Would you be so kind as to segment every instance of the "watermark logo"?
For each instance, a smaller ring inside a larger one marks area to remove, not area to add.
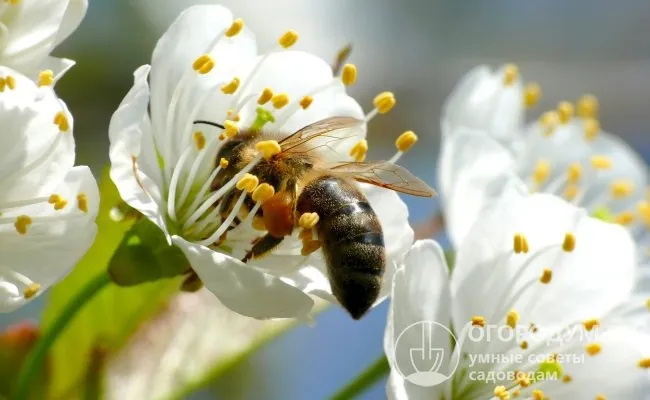
[[[395,343],[394,366],[396,370],[403,378],[416,385],[423,387],[431,387],[442,383],[451,378],[458,366],[459,361],[457,357],[451,366],[452,359],[451,349],[456,348],[456,339],[452,332],[444,325],[434,321],[419,321],[408,326],[398,336]],[[450,344],[444,348],[438,347],[440,343]]]

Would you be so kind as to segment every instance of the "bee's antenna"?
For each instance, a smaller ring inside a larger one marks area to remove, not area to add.
[[[216,127],[221,129],[225,129],[226,128],[222,125],[214,122],[202,120],[197,120],[192,122],[194,123],[192,124],[204,124]]]

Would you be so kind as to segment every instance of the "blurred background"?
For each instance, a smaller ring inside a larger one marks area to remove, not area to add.
[[[614,3],[610,0],[556,0],[534,1],[508,0],[399,0],[315,1],[285,0],[266,1],[242,0],[221,0],[257,34],[260,51],[273,47],[274,40],[289,27],[302,34],[296,47],[333,61],[338,50],[348,43],[354,44],[350,61],[358,65],[359,79],[349,92],[368,109],[375,94],[386,89],[395,92],[399,104],[390,114],[374,119],[369,128],[370,158],[379,159],[392,155],[394,137],[408,128],[419,134],[420,142],[400,163],[435,186],[435,159],[439,141],[439,113],[444,100],[461,76],[476,64],[499,65],[508,61],[518,64],[525,79],[539,82],[543,91],[542,103],[528,114],[531,120],[563,99],[574,100],[584,93],[594,93],[601,103],[601,123],[605,130],[619,134],[648,159],[650,155],[650,135],[647,130],[650,95],[650,1],[630,0]],[[183,7],[205,2],[182,0],[90,0],[90,11],[78,31],[54,53],[77,60],[77,64],[56,87],[59,93],[74,114],[78,164],[89,164],[97,176],[108,160],[107,126],[111,115],[132,84],[132,71],[148,62],[157,39]],[[255,355],[191,395],[191,399],[234,398],[318,399],[328,396],[382,354],[382,341],[387,308],[385,304],[357,323],[336,307],[321,313],[314,327],[300,326],[260,349]],[[47,295],[15,313],[0,316],[0,329],[25,319],[38,319]],[[437,211],[435,201],[406,197],[414,224],[425,220]],[[199,309],[210,297],[198,296],[185,305],[186,312]],[[385,398],[383,382],[364,395],[364,399]],[[233,338],[223,338],[204,326],[205,335],[214,334],[215,345]]]

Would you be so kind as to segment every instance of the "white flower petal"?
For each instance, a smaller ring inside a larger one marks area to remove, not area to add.
[[[12,225],[0,225],[0,253],[2,257],[0,264],[0,277],[23,288],[27,285],[24,278],[17,279],[16,274],[24,277],[40,285],[39,294],[65,276],[68,272],[86,252],[94,240],[97,228],[95,220],[99,207],[99,192],[93,176],[87,166],[71,168],[62,182],[54,191],[69,202],[63,210],[56,211],[51,204],[43,203],[29,206],[3,213],[3,217],[10,217],[16,215],[28,215],[33,221],[29,226],[26,234],[20,236]],[[80,194],[85,195],[85,211],[79,210],[76,197]]]
[[[483,316],[490,324],[504,321],[507,312],[512,308],[521,315],[521,324],[533,322],[539,326],[564,326],[573,322],[602,315],[630,296],[634,281],[635,261],[634,246],[630,236],[623,228],[585,216],[583,211],[555,197],[540,194],[527,197],[514,196],[485,210],[458,251],[452,282],[452,292],[455,300],[454,326],[461,326],[477,315]],[[514,235],[518,233],[525,235],[530,250],[528,254],[513,254]],[[566,233],[573,233],[577,244],[574,252],[563,252],[562,245]],[[544,269],[552,269],[552,281],[543,285],[539,280]]]
[[[3,134],[0,138],[0,191],[3,201],[22,200],[33,197],[49,196],[54,188],[63,178],[74,162],[73,119],[64,103],[57,98],[52,90],[37,88],[35,84],[26,77],[11,69],[0,66],[0,77],[12,76],[15,80],[15,89],[6,89],[0,95],[0,124],[3,128]],[[62,111],[65,115],[69,126],[67,131],[63,132],[54,122],[55,116]]]
[[[225,305],[238,313],[258,319],[304,317],[309,313],[314,303],[312,299],[300,290],[288,284],[277,278],[244,264],[237,260],[224,254],[213,251],[203,246],[190,243],[177,236],[172,236],[174,244],[181,248],[190,262],[194,270],[199,276],[207,288]]]
[[[185,133],[188,115],[193,108],[202,107],[205,112],[200,114],[197,118],[222,123],[233,97],[223,95],[218,88],[249,69],[256,55],[256,45],[253,34],[246,28],[233,38],[224,38],[223,33],[233,22],[232,14],[226,8],[216,5],[199,5],[187,8],[174,22],[157,43],[153,53],[150,78],[151,92],[151,111],[154,136],[160,152],[167,163],[175,163],[189,138]],[[205,53],[210,54],[216,65],[208,74],[200,75],[192,70],[193,61]],[[214,93],[204,105],[196,104],[207,91]],[[178,102],[174,112],[169,108],[172,101]],[[223,38],[215,45],[214,41],[220,36]]]
[[[439,173],[445,211],[446,228],[454,247],[458,248],[467,235],[475,220],[483,208],[501,196],[505,187],[518,186],[520,191],[525,191],[525,186],[514,175],[515,161],[509,152],[497,142],[482,132],[459,128],[444,140],[440,164],[438,169]]]
[[[544,393],[550,398],[561,398],[581,400],[590,400],[595,398],[599,395],[609,399],[640,399],[650,393],[650,381],[647,370],[639,366],[640,359],[650,357],[650,336],[626,327],[611,327],[595,337],[594,343],[598,343],[601,347],[601,352],[593,356],[587,355],[583,347],[587,344],[585,340],[575,340],[573,346],[561,349],[564,354],[576,354],[575,362],[566,362],[562,364],[563,372],[571,377],[571,382],[567,384],[559,380],[552,380],[544,383]]]
[[[384,350],[393,369],[387,388],[389,398],[401,399],[406,398],[416,398],[428,394],[434,394],[438,391],[434,388],[422,389],[405,380],[396,372],[399,367],[402,374],[408,375],[417,371],[401,370],[412,366],[412,350],[434,348],[441,348],[444,359],[438,372],[446,374],[451,353],[449,333],[444,329],[431,324],[429,343],[423,344],[423,329],[417,324],[433,322],[446,326],[450,324],[451,302],[447,265],[441,248],[432,240],[417,241],[405,257],[400,269],[396,271],[392,283],[391,302],[384,339]]]
[[[482,130],[508,147],[512,147],[519,138],[520,130],[523,123],[524,111],[522,100],[522,80],[518,77],[509,85],[504,84],[504,66],[494,72],[485,66],[478,66],[466,74],[448,98],[443,109],[443,135],[447,135],[456,128],[463,126],[471,129]]]
[[[59,44],[68,37],[78,28],[86,14],[88,7],[88,0],[68,0],[68,4],[55,41],[57,45]]]
[[[391,400],[427,400],[443,398],[444,390],[445,386],[441,384],[436,386],[428,387],[417,386],[403,378],[399,373],[394,370],[391,370],[387,383],[387,398]]]
[[[161,197],[162,179],[161,172],[157,164],[150,123],[147,111],[149,99],[149,87],[147,81],[149,66],[145,65],[139,68],[134,74],[134,85],[122,102],[111,119],[109,130],[110,147],[109,154],[111,162],[111,178],[116,185],[121,197],[127,204],[141,212],[165,232],[165,220],[161,211],[162,201]],[[133,157],[137,158],[137,171],[134,171]]]

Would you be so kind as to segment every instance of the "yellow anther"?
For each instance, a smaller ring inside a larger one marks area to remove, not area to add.
[[[0,77],[0,92],[4,92],[6,85],[4,78]]]
[[[12,5],[16,5],[20,3],[23,0],[4,0],[5,3],[8,3]]]
[[[504,387],[506,386],[497,386],[494,390],[494,395],[500,400],[508,400],[510,399],[510,395],[509,391]]]
[[[518,233],[514,235],[513,248],[514,252],[517,254],[523,253],[527,253],[528,249],[528,243],[526,238],[523,234],[519,233]]]
[[[344,85],[348,86],[352,85],[356,82],[357,78],[357,70],[355,65],[353,64],[345,64],[342,70],[341,79]]]
[[[229,161],[227,159],[223,158],[221,158],[219,162],[219,166],[223,169],[226,169],[228,167],[229,163]]]
[[[579,188],[577,185],[573,184],[569,184],[564,190],[564,197],[568,200],[570,201],[576,198],[579,192]]]
[[[591,343],[585,346],[585,350],[590,356],[594,356],[600,353],[602,349],[602,346],[598,343]]]
[[[304,96],[300,101],[300,105],[303,109],[307,109],[312,103],[313,101],[313,97],[309,96]]]
[[[383,114],[387,113],[396,105],[396,100],[392,92],[382,92],[376,96],[373,100],[373,106],[377,109],[378,113]]]
[[[417,142],[418,138],[416,134],[412,131],[405,131],[396,139],[395,144],[396,148],[401,152],[406,152]]]
[[[646,201],[642,201],[637,204],[637,211],[643,222],[649,227],[650,227],[650,204]]]
[[[610,169],[612,166],[612,162],[610,158],[606,156],[602,155],[593,155],[590,160],[592,167],[596,169],[603,170]]]
[[[42,286],[38,283],[31,283],[30,285],[26,286],[23,290],[23,296],[25,299],[29,299],[33,297],[40,291],[41,287]]]
[[[523,341],[521,342],[519,347],[524,350],[526,350],[528,347],[528,343],[527,341]]]
[[[537,161],[533,173],[533,178],[536,184],[540,184],[544,183],[550,175],[551,170],[551,166],[550,161],[543,159]]]
[[[229,83],[221,87],[221,91],[225,94],[233,94],[238,88],[240,84],[240,80],[238,77],[234,77]]]
[[[210,72],[213,68],[215,66],[215,62],[211,56],[207,54],[203,54],[194,61],[192,65],[193,69],[200,74],[206,74]]]
[[[595,139],[598,135],[601,130],[600,122],[598,120],[591,118],[585,119],[584,124],[584,134],[586,140],[591,141]]]
[[[309,240],[311,241],[307,241],[303,242],[303,246],[301,250],[301,254],[302,256],[306,256],[318,250],[321,246],[321,242],[317,240]]]
[[[595,400],[607,400],[606,396],[601,394],[595,396]]]
[[[582,174],[582,167],[580,163],[575,162],[570,165],[569,166],[567,170],[567,181],[571,184],[577,184],[581,178]]]
[[[250,193],[254,191],[258,185],[259,181],[258,177],[250,173],[246,173],[236,184],[236,188],[239,190],[244,190]]]
[[[39,87],[52,85],[54,81],[54,75],[53,71],[48,69],[40,72],[39,75],[38,81],[38,85]]]
[[[542,134],[547,137],[552,135],[556,127],[560,123],[559,113],[555,111],[548,111],[543,114],[540,118],[539,122],[542,128]]]
[[[224,134],[226,133],[221,133],[218,138],[222,141],[226,139],[228,137]]]
[[[269,159],[275,155],[281,152],[281,147],[277,141],[273,140],[267,140],[265,141],[261,141],[256,144],[256,149],[262,154],[265,159]]]
[[[63,111],[60,111],[55,114],[54,120],[53,118],[53,123],[58,126],[61,132],[67,132],[70,128],[68,119],[66,115]]]
[[[193,133],[193,139],[197,150],[202,150],[205,146],[206,141],[205,137],[203,133],[199,131],[197,131]]]
[[[274,196],[275,192],[274,187],[267,183],[263,183],[259,185],[255,189],[252,194],[252,198],[255,202],[264,203],[272,197]]]
[[[229,120],[225,120],[223,126],[224,124],[225,131],[222,133],[224,133],[226,137],[231,138],[235,137],[239,132],[239,128],[237,124],[233,121]]]
[[[48,201],[49,204],[53,204],[53,205],[63,200],[63,198],[59,195],[57,194],[53,194],[49,196]]]
[[[547,268],[548,269],[544,269],[542,274],[540,278],[540,282],[544,284],[549,284],[552,278],[552,270]]]
[[[511,310],[507,313],[506,318],[506,323],[510,328],[514,329],[516,326],[520,318],[519,314],[514,310]]]
[[[610,184],[610,189],[611,195],[616,199],[620,199],[624,198],[628,196],[632,193],[634,189],[634,185],[631,181],[623,180],[616,180]]]
[[[583,325],[586,330],[588,331],[592,331],[594,327],[598,327],[600,324],[599,320],[595,319],[589,319],[584,321],[583,320]]]
[[[23,235],[27,234],[28,228],[32,223],[32,219],[29,216],[25,215],[21,215],[16,218],[16,220],[14,224],[16,230],[19,234]]]
[[[540,85],[534,82],[530,82],[532,83],[528,83],[524,89],[524,104],[527,108],[531,108],[538,104],[542,94]]]
[[[289,30],[286,32],[279,38],[278,43],[281,46],[286,49],[294,45],[297,41],[299,37],[298,33],[293,30]]]
[[[597,99],[594,95],[588,94],[581,96],[577,103],[577,113],[579,117],[585,118],[589,118],[594,119],[598,117],[599,103]]]
[[[262,92],[258,98],[257,102],[260,106],[265,104],[272,99],[273,95],[273,93],[271,89],[267,87]]]
[[[573,379],[571,375],[565,374],[562,378],[562,382],[565,383],[570,383],[572,380]]]
[[[56,210],[60,210],[64,208],[67,204],[67,202],[64,198],[57,194],[52,194],[48,199],[48,203],[54,205],[54,209]]]
[[[253,229],[257,230],[258,231],[265,231],[267,230],[262,217],[254,217],[252,224]]]
[[[506,86],[510,86],[514,84],[519,77],[519,70],[517,66],[513,64],[508,64],[504,66],[503,71],[503,84]]]
[[[364,161],[365,160],[368,149],[368,144],[366,140],[362,139],[357,142],[349,151],[349,155],[354,158],[355,161],[360,162]]]
[[[484,327],[486,323],[486,321],[484,317],[480,316],[473,316],[471,320],[471,322],[473,326],[477,326]]]
[[[86,194],[80,192],[77,196],[77,205],[79,209],[80,210],[85,213],[89,212],[88,211],[88,200]]]
[[[519,389],[515,389],[512,393],[512,397],[515,398],[519,397],[521,394],[521,390]]]
[[[532,398],[535,400],[544,400],[545,398],[545,396],[543,391],[539,389],[536,389],[532,391]]]
[[[576,245],[576,237],[571,233],[566,233],[565,236],[562,247],[565,252],[571,252],[575,249]]]
[[[271,102],[274,108],[278,109],[282,108],[288,104],[290,99],[289,99],[288,95],[284,93],[280,93],[280,94],[273,95],[271,99]]]
[[[530,384],[530,380],[529,376],[525,373],[524,372],[520,372],[516,374],[517,381],[519,385],[523,388],[525,388],[529,386]]]
[[[648,310],[649,312],[650,310],[650,299],[649,297],[646,301],[646,307]]]
[[[225,35],[227,37],[231,37],[235,36],[240,33],[244,26],[244,21],[240,18],[236,18],[232,23],[230,27],[226,30]]]
[[[7,86],[10,90],[14,90],[16,86],[16,81],[14,77],[10,75],[5,78],[6,87]]]
[[[311,213],[305,213],[300,216],[299,221],[299,226],[302,228],[306,229],[310,229],[314,227],[319,221],[320,216],[316,213],[315,212]]]
[[[643,358],[638,362],[638,366],[641,368],[646,369],[650,369],[650,358]]]
[[[574,114],[574,107],[572,103],[565,101],[561,101],[558,105],[557,109],[560,123],[566,124],[573,118]]]
[[[634,213],[629,211],[627,211],[619,214],[615,216],[614,221],[616,223],[622,225],[628,225],[634,222],[635,218]]]

